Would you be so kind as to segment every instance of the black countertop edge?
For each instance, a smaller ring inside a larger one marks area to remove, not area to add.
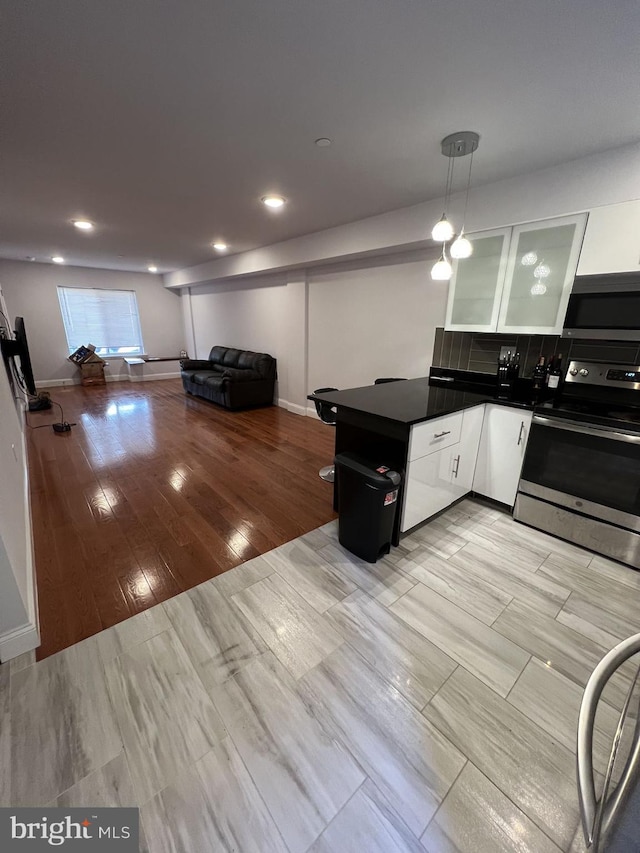
[[[341,409],[362,414],[368,417],[411,426],[489,403],[533,412],[538,403],[530,400],[530,383],[525,379],[525,388],[513,389],[519,392],[520,399],[505,399],[498,397],[497,383],[491,374],[479,374],[483,381],[453,378],[445,382],[437,379],[437,375],[410,380],[342,390],[316,395],[308,395],[308,399],[321,401]],[[458,375],[471,373],[464,371],[454,371]]]
[[[449,407],[445,407],[431,414],[406,422],[411,426],[449,415],[482,405],[491,404],[528,411],[534,411],[538,405],[537,403],[511,400],[489,395],[479,395],[479,399],[465,402],[454,403]],[[478,392],[467,387],[460,387],[452,384],[448,389],[452,391],[457,391],[461,393],[476,393]]]

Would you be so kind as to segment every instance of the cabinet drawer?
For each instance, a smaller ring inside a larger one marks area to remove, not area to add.
[[[460,439],[463,419],[463,412],[458,412],[451,415],[418,424],[412,427],[411,432],[409,451],[409,461],[413,460],[458,443]]]

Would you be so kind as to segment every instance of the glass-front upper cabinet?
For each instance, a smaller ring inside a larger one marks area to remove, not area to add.
[[[445,328],[452,331],[483,331],[490,332],[496,330],[508,259],[509,239],[511,228],[505,228],[468,235],[473,245],[473,253],[469,258],[453,261],[453,273],[449,289]]]
[[[561,334],[568,301],[576,270],[587,218],[586,213],[517,226],[512,229],[505,280],[497,327],[497,331],[531,334]]]

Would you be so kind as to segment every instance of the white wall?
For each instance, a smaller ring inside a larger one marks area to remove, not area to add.
[[[190,289],[184,300],[186,331],[192,326],[194,339],[188,354],[198,358],[206,358],[212,346],[219,345],[269,353],[278,360],[278,385],[277,396],[285,407],[304,406],[304,396],[300,392],[299,365],[304,363],[305,315],[304,282],[288,282],[282,277],[247,280],[229,285],[222,283]]]
[[[23,430],[24,424],[20,400],[15,400],[3,363],[0,359],[0,608],[0,660],[6,660],[39,645],[37,626],[37,608],[33,567],[26,456]],[[0,310],[7,312],[0,291]]]
[[[411,377],[425,375],[429,368],[436,326],[444,323],[446,300],[446,284],[432,282],[429,272],[434,259],[434,251],[421,251],[367,263],[353,262],[315,271],[307,280],[299,275],[287,281],[282,278],[254,279],[189,288],[183,300],[185,331],[192,330],[191,353],[200,358],[206,358],[212,345],[217,344],[272,353],[278,360],[278,403],[284,407],[301,415],[308,410],[306,397],[314,388],[327,386],[346,387],[369,384],[378,376],[394,375]]]
[[[185,347],[180,294],[163,288],[161,276],[144,273],[132,273],[16,261],[0,260],[0,279],[12,322],[16,315],[24,317],[35,377],[39,385],[78,381],[78,369],[67,360],[68,350],[57,294],[57,286],[90,287],[112,289],[128,289],[136,292],[144,345],[147,354],[161,356],[177,355]],[[121,358],[111,360],[107,375],[129,377]],[[173,372],[177,375],[178,363],[169,363]]]
[[[395,376],[411,378],[427,375],[431,361],[436,326],[444,323],[448,284],[430,280],[430,268],[434,261],[431,257],[367,268],[335,270],[328,272],[315,271],[309,278],[308,384],[310,390],[320,387],[354,387],[371,384],[379,376]]]

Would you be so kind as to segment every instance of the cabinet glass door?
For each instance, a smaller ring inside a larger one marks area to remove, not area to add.
[[[510,228],[469,234],[468,238],[473,244],[473,253],[469,258],[453,261],[453,275],[450,283],[445,328],[452,331],[495,331],[496,327],[507,262]]]
[[[499,314],[498,331],[534,334],[560,334],[575,273],[586,222],[586,214],[582,214],[518,226],[513,229],[508,259],[504,291]]]

